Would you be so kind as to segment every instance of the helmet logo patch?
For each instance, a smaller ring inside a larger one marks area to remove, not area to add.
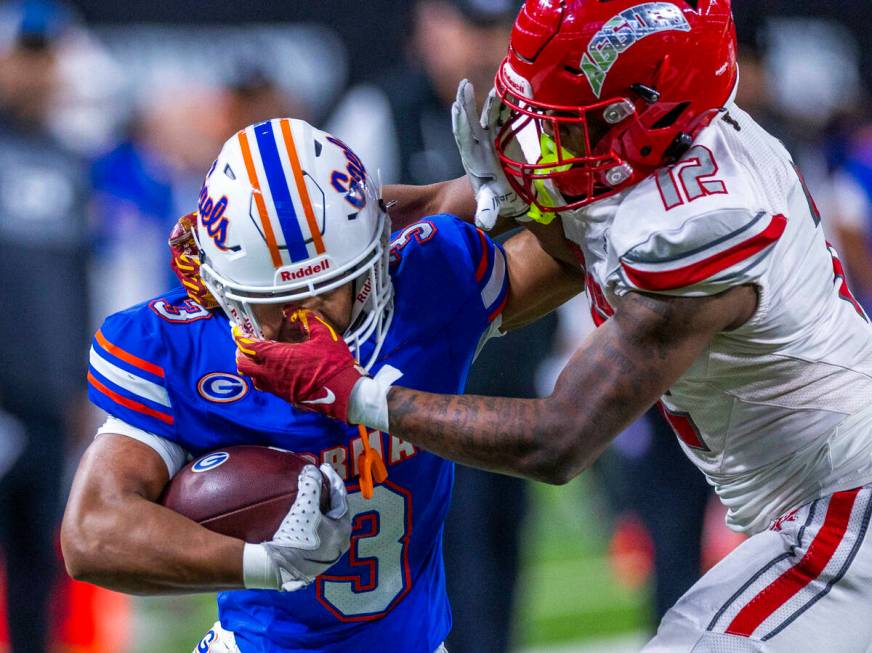
[[[336,145],[342,150],[346,157],[348,164],[345,171],[335,170],[331,176],[331,183],[335,190],[343,194],[346,201],[358,211],[364,208],[366,204],[366,195],[364,191],[366,183],[366,170],[360,158],[346,145],[340,139],[328,135],[327,140]],[[352,217],[357,217],[356,212]]]
[[[580,63],[580,68],[588,80],[595,95],[599,98],[608,73],[623,52],[645,37],[665,31],[690,31],[691,27],[681,10],[676,6],[667,2],[652,2],[635,6],[622,12],[605,23],[592,39]]]

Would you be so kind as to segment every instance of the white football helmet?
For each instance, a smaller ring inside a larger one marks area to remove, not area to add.
[[[276,119],[246,127],[227,141],[207,175],[199,197],[196,239],[200,250],[202,280],[231,320],[251,337],[262,338],[261,328],[251,308],[253,304],[285,304],[318,295],[353,281],[354,296],[351,323],[343,336],[358,360],[362,344],[374,335],[375,348],[361,364],[368,370],[377,357],[393,315],[393,294],[388,269],[389,220],[377,186],[358,157],[341,141],[302,120]]]

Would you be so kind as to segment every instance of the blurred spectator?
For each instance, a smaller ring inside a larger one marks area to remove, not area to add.
[[[853,294],[869,313],[872,308],[872,125],[860,129],[851,139],[844,164],[833,176],[833,194],[836,199],[832,223],[832,228],[841,258],[845,266]]]
[[[294,96],[281,87],[264,71],[265,61],[259,64],[241,59],[229,84],[228,113],[228,120],[233,130],[241,129],[249,125],[278,117],[288,116],[305,120],[312,120],[311,111],[300,97]]]
[[[652,409],[618,437],[596,466],[597,473],[604,482],[609,501],[617,513],[612,542],[613,563],[620,579],[633,588],[645,584],[651,571],[653,602],[649,617],[651,626],[656,627],[666,612],[699,578],[702,572],[702,547],[705,512],[712,493],[705,479],[681,450],[674,433],[656,409]]]
[[[377,85],[361,85],[351,89],[328,124],[328,130],[340,136],[373,168],[380,169],[383,182],[423,184],[463,175],[451,130],[450,110],[460,79],[467,78],[474,83],[480,105],[493,85],[494,74],[505,53],[513,21],[520,6],[520,0],[420,0],[414,5],[412,35],[407,48],[408,62],[388,72]]]
[[[0,326],[3,365],[0,371],[0,448],[6,451],[5,475],[0,480],[0,536],[5,556],[11,644],[13,653],[44,652],[49,625],[47,615],[48,601],[59,566],[53,542],[59,515],[64,449],[70,433],[69,424],[83,397],[84,357],[89,327],[86,269],[88,259],[85,208],[88,194],[86,169],[81,160],[61,146],[47,128],[58,87],[58,43],[72,21],[67,9],[51,2],[30,0],[7,7],[2,28],[9,37],[0,50],[0,245],[4,253],[0,260],[0,313],[7,317]]]

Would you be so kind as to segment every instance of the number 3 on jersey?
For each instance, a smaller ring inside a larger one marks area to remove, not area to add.
[[[373,498],[367,502],[358,491],[349,491],[348,502],[352,517],[353,529],[348,562],[353,571],[348,576],[324,575],[318,578],[316,592],[319,601],[341,621],[368,621],[381,618],[412,588],[408,556],[408,543],[411,530],[412,498],[408,491],[388,481],[375,487]]]

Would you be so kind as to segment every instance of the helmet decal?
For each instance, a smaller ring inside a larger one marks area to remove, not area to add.
[[[208,189],[204,184],[198,199],[198,213],[201,221],[208,235],[220,250],[228,250],[226,243],[228,232],[228,218],[224,215],[229,201],[226,195],[215,201],[208,195]]]
[[[327,140],[341,148],[345,155],[348,163],[345,171],[335,170],[331,176],[331,184],[339,193],[344,193],[346,201],[354,208],[360,210],[366,205],[366,195],[363,189],[366,178],[366,170],[360,158],[344,143],[336,137],[328,136]],[[352,219],[358,214],[354,213],[348,217]]]
[[[596,97],[599,98],[608,73],[622,53],[643,38],[663,31],[690,31],[691,27],[681,10],[673,4],[665,2],[653,2],[635,6],[620,13],[607,21],[591,40],[580,62],[580,69],[588,80]]]
[[[254,197],[264,236],[269,247],[274,266],[278,268],[289,263],[301,262],[325,252],[322,236],[312,206],[311,200],[294,142],[288,119],[266,121],[249,127],[239,132],[238,137],[250,183],[255,191]],[[285,262],[282,252],[290,259]]]
[[[266,177],[268,190],[272,198],[272,203],[279,225],[279,229],[283,236],[292,263],[311,258],[303,232],[303,226],[300,221],[290,190],[287,165],[281,159],[278,140],[272,120],[254,126],[253,129],[260,154],[260,160]],[[301,196],[309,197],[304,183],[297,183],[297,190]],[[313,239],[316,233],[320,235],[313,217],[309,225]],[[296,156],[292,143],[286,143],[289,160]]]

